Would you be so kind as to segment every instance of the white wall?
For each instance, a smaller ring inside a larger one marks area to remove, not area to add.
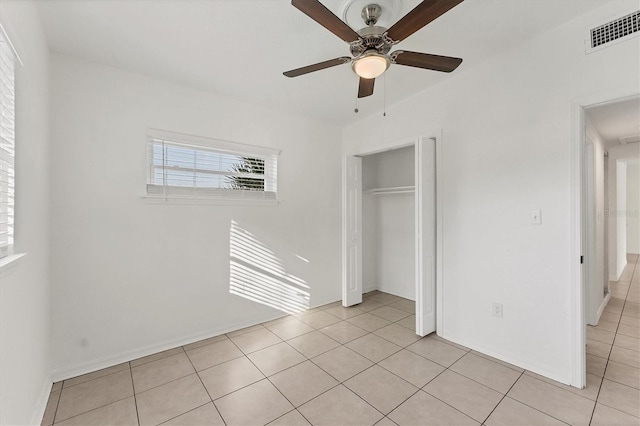
[[[399,187],[415,185],[414,170],[415,158],[415,146],[410,146],[379,153],[363,156],[363,287],[365,291],[376,289],[410,299],[415,301],[415,193],[389,194],[367,194],[367,189]]]
[[[0,270],[0,425],[39,424],[41,419],[51,386],[49,339],[49,242],[49,169],[48,102],[49,92],[48,69],[48,49],[36,7],[32,2],[0,1],[0,19],[24,62],[24,67],[16,66],[16,183],[15,250],[28,255]]]
[[[54,251],[52,256],[53,298],[53,360],[55,377],[65,377],[271,318],[283,313],[229,293],[230,227],[234,220],[281,259],[285,271],[305,281],[310,287],[312,306],[340,299],[341,290],[340,217],[340,134],[337,128],[148,78],[56,54],[52,56],[52,216]],[[146,133],[147,127],[282,149],[279,161],[278,188],[282,202],[277,207],[168,205],[148,203],[140,197],[144,193],[146,174]]]
[[[640,254],[640,220],[639,216],[640,210],[640,163],[636,161],[627,165],[627,180],[626,184],[627,190],[627,233],[626,237],[627,245],[627,253]]]
[[[619,177],[617,164],[620,160],[625,163],[630,163],[637,162],[640,158],[640,144],[617,145],[609,148],[608,164],[609,208],[608,214],[610,216],[608,233],[609,241],[609,277],[610,281],[618,281],[623,271],[627,261],[626,226],[618,226],[618,219],[625,222],[630,218],[627,217],[626,198],[626,190],[624,191],[625,197],[624,203],[625,207],[621,210],[618,201],[618,193],[617,184]],[[623,183],[626,187],[627,178],[620,176],[624,181]]]
[[[442,136],[442,186],[443,242],[442,333],[444,337],[566,383],[571,383],[572,352],[572,302],[575,298],[571,288],[571,228],[571,156],[572,100],[596,92],[640,86],[639,38],[585,56],[583,37],[588,26],[633,8],[632,2],[613,2],[466,71],[464,66],[439,85],[425,90],[408,100],[387,108],[387,117],[383,119],[376,114],[346,128],[343,133],[343,150],[345,154],[371,151],[412,136]],[[504,303],[504,318],[491,317],[491,302]],[[542,226],[530,225],[530,210],[542,210]],[[389,72],[427,72],[392,66]]]

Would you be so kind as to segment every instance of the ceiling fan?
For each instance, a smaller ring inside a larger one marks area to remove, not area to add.
[[[399,50],[389,53],[392,47],[462,2],[464,0],[425,0],[388,29],[376,24],[382,13],[382,7],[374,3],[364,6],[361,15],[366,26],[356,32],[317,0],[292,0],[292,5],[350,45],[352,57],[345,56],[284,72],[286,77],[295,77],[350,62],[355,73],[360,77],[359,81],[358,98],[366,97],[373,94],[375,79],[384,73],[391,64],[396,64],[444,72],[452,72],[462,63],[462,58],[457,58],[409,51]]]

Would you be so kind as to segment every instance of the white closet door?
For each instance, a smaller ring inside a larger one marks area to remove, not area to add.
[[[344,157],[343,166],[343,234],[343,294],[342,301],[344,306],[351,306],[362,302],[362,161],[360,157]]]
[[[416,145],[416,201],[415,205],[416,233],[416,334],[423,336],[436,331],[436,271],[435,267],[436,257],[436,180],[435,139],[423,138]]]

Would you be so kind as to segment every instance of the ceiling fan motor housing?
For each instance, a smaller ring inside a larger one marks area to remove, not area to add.
[[[379,26],[368,26],[356,32],[360,35],[361,39],[350,44],[351,53],[354,57],[358,57],[367,50],[374,50],[381,54],[387,54],[391,49],[394,43],[386,37],[383,36],[387,29]]]

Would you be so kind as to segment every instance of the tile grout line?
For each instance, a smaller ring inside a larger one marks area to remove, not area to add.
[[[54,422],[53,425],[57,424],[58,423],[72,419],[91,412],[125,400],[133,396],[134,395],[130,395],[125,397],[124,397],[108,403],[88,410],[74,415],[70,417],[60,420],[59,422]]]
[[[138,424],[139,425],[140,425],[140,421],[137,403],[137,399],[136,395],[135,384],[133,377],[133,372],[131,366],[131,362],[128,362],[133,392],[134,404],[136,412],[136,416]]]
[[[300,405],[301,406],[310,402],[327,392],[328,392],[342,384],[344,387],[361,399],[366,403],[373,408],[378,412],[382,414],[383,418],[388,418],[388,415],[386,415],[366,401],[365,399],[352,390],[346,385],[344,383],[362,373],[370,369],[374,366],[378,366],[384,370],[397,377],[403,381],[415,386],[393,372],[380,365],[380,363],[396,354],[397,354],[403,350],[406,350],[427,360],[431,362],[435,362],[428,358],[407,349],[410,345],[411,346],[421,339],[420,338],[406,345],[400,345],[382,336],[375,334],[378,331],[382,329],[391,325],[398,325],[404,329],[411,330],[407,327],[396,323],[404,320],[411,315],[411,314],[403,310],[399,309],[401,311],[408,314],[408,315],[395,321],[389,321],[389,324],[372,331],[362,329],[363,331],[368,332],[364,335],[356,338],[344,343],[337,342],[338,346],[335,348],[330,349],[314,356],[317,357],[322,355],[333,350],[343,347],[349,350],[353,350],[345,345],[353,341],[371,334],[388,342],[392,344],[397,345],[399,349],[377,362],[375,362],[370,366],[348,378],[342,381],[338,380],[336,384],[327,390]],[[288,346],[298,353],[301,353],[294,347],[288,341],[312,333],[316,331],[320,332],[322,336],[326,337],[333,341],[336,341],[332,337],[326,334],[321,330],[324,328],[329,327],[335,324],[339,324],[341,322],[345,322],[359,329],[361,329],[358,325],[351,323],[349,320],[365,314],[369,314],[382,319],[388,321],[387,319],[371,313],[370,311],[362,311],[361,313],[352,317],[346,318],[342,318],[328,312],[327,313],[332,316],[338,319],[338,322],[321,328],[316,328],[305,322],[301,318],[291,315],[291,319],[296,319],[310,326],[313,330],[294,336],[287,340],[283,339],[262,323],[258,324],[264,329],[268,331],[273,334],[280,339],[280,342],[265,347],[252,352],[244,353],[232,339],[232,338],[225,334],[226,339],[231,341],[235,347],[239,349],[242,355],[227,361],[214,365],[201,371],[204,371],[208,369],[243,357],[247,359],[261,372],[261,371],[249,357],[249,355],[274,346],[281,343],[287,343]],[[450,370],[454,373],[459,374],[459,375],[475,382],[490,389],[493,389],[477,381],[466,376],[464,374],[458,373],[450,368],[457,363],[460,359],[464,358],[468,354],[473,352],[469,349],[466,349],[464,354],[461,356],[448,367],[443,366],[437,363],[434,363],[444,368],[444,370],[427,382],[424,386],[420,387],[416,386],[417,390],[408,397],[401,402],[391,410],[389,411],[389,415],[409,399],[415,395],[421,390],[431,396],[454,409],[467,417],[472,418],[456,408],[452,406],[432,395],[427,392],[424,388],[443,373],[448,370]],[[263,379],[259,380],[260,381],[266,378],[279,392],[294,408],[292,410],[288,411],[277,418],[273,420],[275,420],[288,414],[296,411],[304,418],[308,421],[302,414],[298,409],[298,407],[294,406],[284,394],[276,387],[268,376],[264,375]],[[314,365],[322,371],[327,374],[331,377],[334,377],[317,364],[310,358],[303,354],[300,355],[306,360],[301,362],[293,365],[273,374],[275,375],[297,366],[306,361],[310,361]],[[520,375],[507,391],[489,414],[485,419],[485,423],[495,410],[504,399],[507,395],[507,394],[515,385],[525,374],[526,370],[521,372],[520,371]],[[186,355],[199,379],[206,391],[211,401],[213,404],[213,400],[202,380],[199,373],[196,369],[188,355],[184,346],[179,346]],[[627,301],[629,292],[631,288],[631,284],[627,290],[627,297],[626,297],[622,307],[622,311],[619,316],[616,330],[614,338],[614,344],[615,342],[615,338],[618,334],[618,329],[621,323],[622,314]],[[139,412],[138,414],[136,395],[135,388],[135,384],[133,383],[133,379],[131,362],[129,362],[128,365],[130,372],[131,379],[134,392],[134,400],[136,404],[136,413],[138,417],[138,423],[139,421]],[[602,379],[600,383],[600,388],[602,386],[606,372],[606,368],[608,367],[610,359],[613,346],[613,342],[611,347],[603,375]],[[94,380],[112,375],[121,372],[117,371],[118,372],[111,373],[104,376],[96,377],[95,379],[91,379],[84,382],[78,383],[68,387],[70,388],[74,386]],[[54,415],[54,423],[57,413],[64,386],[60,389],[60,395],[57,401],[56,407]],[[397,302],[397,300],[393,300],[386,303],[374,302],[382,305],[379,309],[382,307],[391,307],[391,305]],[[459,349],[459,347],[452,344],[450,344],[446,341],[438,339],[434,339],[444,344],[454,348]],[[252,385],[253,384],[258,383],[255,382],[229,393],[223,396],[226,396]],[[155,360],[140,364],[140,366],[163,359],[171,355],[166,356]],[[498,365],[502,365],[501,364],[490,359],[483,357],[482,358]],[[597,403],[597,399],[599,396],[599,392],[594,405],[594,411],[592,411],[592,418]],[[332,307],[328,307],[317,312],[323,312]],[[250,332],[240,334],[232,336],[234,337],[238,337]],[[222,416],[217,408],[214,402],[214,406],[222,419]],[[200,347],[210,345],[208,344],[193,348],[194,350]],[[193,409],[186,412],[188,413],[200,407],[197,407]],[[176,380],[179,380],[180,378],[173,380],[166,383],[170,383]],[[218,342],[213,342],[209,344],[216,344]],[[369,361],[371,361],[367,357],[363,357]],[[165,384],[164,384],[156,386],[156,388]],[[88,412],[95,410],[95,409],[87,411]],[[540,411],[532,407],[531,407],[537,411]],[[503,366],[507,369],[509,367]],[[207,404],[205,402],[202,406]],[[77,415],[84,414],[85,413],[81,413]],[[357,352],[360,356],[363,356]],[[104,406],[95,408],[101,408]],[[543,412],[544,414],[548,415],[548,414]],[[186,414],[183,413],[179,415]],[[165,421],[170,421],[170,419]],[[632,273],[632,277],[634,276]],[[122,400],[118,400],[117,402]],[[554,383],[547,383],[550,384]],[[575,394],[581,396],[581,395]]]
[[[163,421],[163,422],[158,424],[158,426],[162,425],[175,419],[179,417],[187,414],[205,406],[206,405],[213,402],[209,401],[211,402],[207,402],[199,406],[193,408],[185,412],[171,418]],[[223,422],[224,424],[224,419]],[[226,422],[225,425],[226,426]]]
[[[608,356],[606,361],[605,368],[603,374],[602,379],[598,388],[594,405],[590,418],[589,424],[592,424],[594,414],[597,407],[600,394],[605,378],[607,370],[611,356],[615,343],[617,339],[618,331],[624,310],[631,287],[631,282],[633,277],[635,273],[635,269],[638,264],[637,259],[629,281],[629,284],[627,291],[624,301],[622,305],[621,314],[618,321],[614,335],[614,339],[611,345]]]
[[[191,360],[183,346],[182,348],[185,355],[195,372],[195,373],[208,396],[212,404],[218,413],[220,417],[225,425],[227,424],[222,415],[213,401],[213,399],[210,394],[208,389],[202,380],[200,376],[198,371]],[[175,418],[194,410],[207,404],[207,403],[202,405],[179,415],[173,418]],[[169,419],[162,423],[164,423],[172,419]],[[186,377],[188,376],[183,376]]]
[[[295,408],[289,411],[288,411],[275,419],[266,424],[265,426],[269,425],[278,420],[294,412],[295,411],[299,413],[308,423],[308,421],[304,415],[297,410],[297,408],[293,407]]]
[[[524,374],[524,371],[520,373],[520,375],[503,395],[502,397],[487,416],[487,417],[480,423],[484,425],[489,418],[497,408],[507,396],[507,395],[511,390]]]
[[[68,420],[93,411],[103,408],[116,403],[124,400],[132,396],[135,396],[135,393],[131,395],[120,398],[110,402],[90,409],[79,413],[67,418],[63,419],[56,423],[55,417],[57,417],[57,412],[58,410],[63,388],[60,391],[60,398],[56,407],[56,411],[54,417],[52,425],[54,425],[57,423]],[[110,376],[111,375],[119,373],[124,373],[126,370],[122,370],[114,373],[96,378],[97,379]],[[87,383],[96,379],[93,379],[79,384]],[[67,389],[74,387],[75,385],[67,387]],[[133,378],[132,380],[132,389],[133,387]]]
[[[477,422],[478,421],[472,417],[468,414],[455,407],[447,402],[442,400],[436,396],[430,393],[424,389],[427,385],[437,379],[441,375],[448,371],[461,376],[477,383],[490,389],[492,389],[485,385],[452,370],[450,368],[468,354],[472,352],[470,348],[466,353],[453,362],[450,366],[447,367],[440,373],[421,388],[427,394],[450,407],[473,420]],[[498,406],[500,402],[493,407],[492,412]],[[485,422],[479,422],[478,423],[482,424]],[[522,371],[521,375],[525,373]],[[512,386],[515,385],[516,380]],[[506,396],[506,394],[502,397]]]
[[[345,345],[350,342],[374,333],[366,330],[362,329],[363,331],[367,331],[367,334],[356,338],[345,343],[337,342],[340,346],[337,347],[330,350],[317,355],[316,357],[328,352],[332,350],[338,349],[340,347],[344,347],[349,350],[352,351],[367,360],[374,363],[372,365],[342,381],[332,375],[327,371],[317,364],[311,359],[302,354],[301,355],[306,358],[306,360],[310,362],[330,377],[337,381],[336,385],[326,390],[300,405],[301,406],[306,404],[341,385],[345,388],[351,392],[381,414],[382,414],[383,418],[387,417],[387,416],[362,397],[355,392],[346,385],[344,383],[349,380],[350,380],[365,371],[379,364],[367,358],[350,348]],[[422,389],[418,388],[414,393],[398,405],[399,406],[416,393]],[[315,330],[320,332],[324,335],[332,340],[336,341],[319,329]],[[386,359],[399,352],[405,348],[401,348],[400,350],[393,353],[383,359]],[[292,366],[275,374],[278,374],[296,366]],[[357,328],[361,328],[354,324],[348,323]],[[347,319],[342,319],[341,322],[348,322]],[[305,419],[311,423],[302,413],[300,413]],[[406,380],[396,375],[397,377],[406,382]],[[285,342],[295,350],[286,340]],[[396,405],[390,412],[397,408]],[[386,371],[389,371],[380,366],[378,367],[382,368]],[[296,410],[299,408],[294,406]],[[391,372],[390,373],[395,375],[395,373]]]
[[[265,378],[251,384],[252,385],[266,379],[280,394],[293,408],[295,410],[297,410],[297,408],[282,392],[270,379],[253,361],[247,356],[249,355],[244,355],[247,360],[259,371],[263,374]],[[288,369],[301,364],[306,361],[302,361],[302,362],[296,364],[274,374],[277,374]],[[303,355],[290,345],[286,344],[290,347],[308,361],[307,357]],[[268,422],[270,423],[283,416],[280,416]],[[239,390],[235,390],[235,391],[229,393],[228,395],[232,394],[238,391]],[[300,413],[303,417],[306,420],[310,423],[302,413]],[[284,415],[294,410],[291,410],[286,413],[282,414]],[[236,346],[242,353],[242,350],[236,345]],[[281,342],[284,343],[288,343],[285,341]],[[248,385],[244,387],[247,387],[251,385]],[[232,343],[235,345],[235,342]],[[226,420],[225,423],[226,425]]]
[[[401,405],[405,403],[409,399],[421,391],[434,398],[458,412],[476,422],[476,420],[467,414],[455,407],[435,396],[431,394],[424,389],[427,385],[435,380],[445,372],[449,370],[451,367],[446,367],[438,363],[412,351],[408,351],[426,360],[434,363],[439,366],[444,368],[443,370],[431,379],[424,385],[417,388],[419,389],[388,413],[390,414],[394,411]],[[467,352],[451,364],[452,365],[457,362],[472,351],[468,350]],[[399,350],[380,361],[381,362],[400,352]],[[385,369],[383,366],[378,366],[395,375],[401,379],[407,381],[401,377],[390,371]],[[428,337],[426,335],[420,339]],[[379,363],[373,364],[378,365]],[[455,373],[452,369],[451,371]]]
[[[64,387],[64,386],[60,389],[69,389],[89,382],[107,377],[116,374],[121,373],[126,370],[124,367],[123,369],[90,379]],[[72,377],[62,381],[65,382],[83,376],[86,374],[90,374],[106,369],[116,367],[115,366],[108,367],[101,369],[78,376]],[[130,364],[130,360],[116,365],[124,364],[125,363]],[[140,364],[143,365],[145,364]]]
[[[55,410],[54,411],[54,415],[52,419],[52,425],[53,425],[57,422],[55,421],[56,419],[57,413],[62,395],[63,387],[61,383],[60,394],[57,401]]]
[[[373,361],[354,351],[357,354],[364,357],[364,358],[373,363],[372,365],[344,380],[340,381],[322,368],[322,367],[318,365],[311,359],[306,358],[311,362],[318,367],[327,374],[337,380],[338,380],[338,384],[335,386],[323,392],[305,403],[305,404],[340,385],[342,385],[377,411],[381,413],[384,419],[389,416],[383,413],[346,385],[345,383],[363,372],[370,369],[374,366],[377,366],[381,368],[402,380],[417,388],[417,390],[390,411],[389,414],[403,404],[409,399],[421,391],[425,392],[430,396],[438,400],[456,411],[469,418],[475,421],[476,420],[465,413],[425,391],[424,388],[426,386],[446,371],[449,370],[449,367],[444,366],[423,356],[412,351],[408,351],[428,361],[433,362],[437,365],[445,369],[435,376],[430,380],[422,387],[415,386],[393,372],[388,370],[379,364],[381,362],[400,352],[423,338],[428,336],[424,336],[417,340],[403,347],[397,344],[386,339],[382,336],[377,336],[374,332],[393,324],[394,324],[405,319],[412,315],[410,314],[396,321],[379,328],[373,331],[363,330],[369,332],[364,335],[343,344],[338,342],[342,346],[349,350],[354,350],[346,346],[349,342],[353,341],[366,336],[366,335],[371,334],[398,346],[400,349],[396,351],[384,358],[378,362],[373,362]],[[471,349],[467,348],[464,352],[466,353],[457,359],[450,365],[454,364],[466,355],[471,353]],[[383,307],[397,302],[396,300],[391,302],[383,305]],[[370,314],[387,321],[387,319],[378,316],[374,314]],[[447,344],[450,346],[456,349],[460,349],[453,345]],[[476,381],[466,377],[467,376],[461,375],[469,380]],[[347,318],[341,321],[349,322]],[[481,385],[486,386],[478,382],[475,382]],[[411,330],[406,327],[399,325],[402,327]],[[440,342],[442,343],[448,344],[444,341]],[[361,328],[353,324],[351,324],[356,327]],[[357,317],[356,316],[349,318],[349,319]],[[322,332],[321,329],[316,330]],[[368,311],[363,313],[369,313]],[[324,335],[326,336],[330,338],[330,336]],[[455,373],[452,369],[451,371]],[[492,362],[494,361],[488,360]],[[286,369],[282,371],[286,371]]]
[[[353,375],[342,381],[337,378],[324,369],[319,365],[315,363],[312,359],[308,358],[306,359],[336,381],[337,383],[333,386],[300,405],[300,407],[307,404],[315,399],[316,399],[330,391],[342,385],[347,390],[355,395],[381,414],[385,417],[385,415],[367,401],[344,384],[347,381],[376,365],[375,363],[361,371]],[[361,356],[363,356],[349,348],[345,348]],[[301,413],[306,420],[311,424],[312,424],[305,416]],[[281,371],[281,372],[293,367],[293,366],[286,369]],[[337,347],[330,350],[339,349]],[[367,360],[371,362],[368,358],[364,357]],[[345,346],[344,344],[340,344],[340,346]],[[298,408],[296,406],[296,411]],[[324,352],[326,353],[330,351]],[[323,354],[317,355],[319,356]]]

